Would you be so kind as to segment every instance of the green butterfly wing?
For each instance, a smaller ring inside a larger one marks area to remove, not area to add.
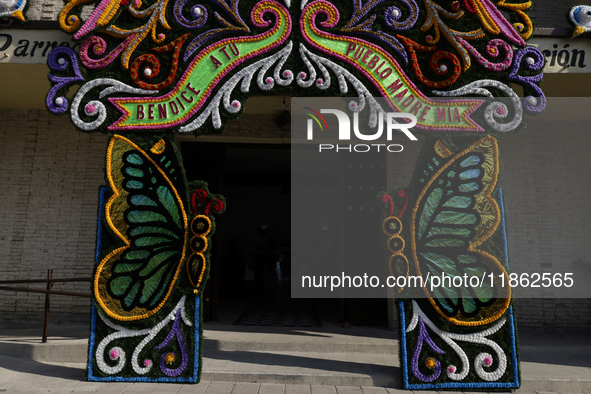
[[[113,252],[100,263],[95,276],[95,297],[109,315],[120,320],[137,320],[150,316],[162,307],[172,290],[186,252],[185,241],[188,229],[186,213],[178,190],[180,171],[174,163],[175,157],[172,149],[167,149],[164,140],[160,140],[151,150],[150,155],[124,137],[114,136],[108,151],[109,158],[107,171],[114,195],[107,204],[107,221],[112,229],[128,245]]]
[[[498,286],[499,275],[506,275],[506,270],[495,257],[476,248],[494,233],[500,220],[500,212],[497,204],[491,194],[496,184],[498,170],[497,141],[491,137],[486,137],[453,157],[434,153],[432,160],[423,168],[419,181],[423,187],[413,210],[411,226],[413,258],[417,272],[426,280],[425,291],[436,310],[448,320],[461,325],[479,325],[496,319],[508,307],[509,289]],[[437,141],[434,152],[441,152],[441,142]],[[490,278],[492,272],[493,284]]]

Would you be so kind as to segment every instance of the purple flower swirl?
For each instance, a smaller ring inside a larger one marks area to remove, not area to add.
[[[353,8],[353,13],[350,20],[343,26],[342,31],[349,33],[356,33],[375,38],[381,41],[396,51],[403,59],[406,63],[408,60],[408,56],[404,47],[401,43],[395,36],[391,35],[384,29],[374,30],[372,26],[375,24],[378,15],[374,12],[376,7],[388,0],[371,0],[363,4],[361,0],[352,0]],[[415,0],[395,0],[401,3],[408,12],[408,17],[400,22],[403,12],[398,6],[391,6],[387,8],[383,15],[386,26],[395,31],[402,31],[411,28],[416,22],[419,12],[418,7]],[[365,21],[361,20],[369,15]]]
[[[404,21],[399,21],[402,14],[402,12],[399,7],[393,6],[389,7],[384,14],[384,18],[386,25],[390,28],[395,31],[403,31],[408,29],[412,27],[416,23],[419,13],[418,6],[414,0],[399,0],[406,8],[408,12],[408,16]]]
[[[175,336],[181,351],[181,363],[176,369],[169,369],[166,365],[166,354],[162,354],[160,362],[160,368],[164,374],[170,377],[175,377],[181,375],[187,367],[189,358],[185,346],[180,325],[181,318],[181,309],[179,309],[176,314],[174,322],[170,332],[162,343],[155,348],[159,350],[162,349],[170,343]]]
[[[71,62],[74,73],[74,77],[59,77],[49,73],[48,78],[54,86],[49,91],[46,98],[46,105],[51,112],[55,114],[59,114],[64,113],[67,109],[69,104],[67,99],[64,96],[56,97],[55,96],[59,90],[70,84],[84,80],[80,72],[78,63],[75,52],[68,47],[63,46],[53,49],[48,56],[48,63],[50,70],[62,72],[66,71],[69,63]]]
[[[230,34],[240,32],[246,33],[251,31],[240,16],[238,10],[239,0],[232,0],[230,6],[223,0],[212,0],[212,3],[222,7],[234,21],[237,25],[234,25],[222,17],[218,12],[214,12],[214,19],[225,27],[208,30],[196,36],[188,45],[183,56],[183,60],[186,61],[197,51],[197,49],[208,41],[212,40],[221,35]],[[191,14],[198,19],[192,21],[188,20],[181,14],[182,8],[188,0],[177,0],[174,7],[174,12],[175,18],[179,24],[190,29],[200,28],[206,23],[208,14],[206,8],[200,5],[196,5],[191,8]]]
[[[525,85],[534,90],[537,96],[528,96],[524,98],[524,107],[527,112],[531,114],[537,114],[543,111],[546,105],[546,97],[538,85],[541,81],[543,77],[543,73],[531,76],[526,76],[518,75],[522,61],[525,56],[524,68],[529,71],[540,71],[544,68],[545,58],[541,51],[534,47],[527,47],[520,50],[515,54],[513,64],[508,79],[519,83]]]
[[[187,29],[194,29],[201,28],[206,22],[208,18],[208,13],[206,8],[202,5],[195,5],[190,9],[191,16],[195,19],[188,19],[182,14],[182,10],[188,1],[189,0],[177,0],[174,5],[173,12],[174,17],[178,24]]]
[[[411,371],[415,377],[423,382],[431,382],[435,380],[440,376],[442,368],[441,363],[437,360],[435,360],[435,365],[433,373],[429,375],[426,375],[421,372],[419,368],[419,359],[424,342],[434,351],[439,354],[443,354],[446,353],[436,345],[430,337],[428,333],[421,317],[418,317],[418,335],[416,344],[411,362]]]

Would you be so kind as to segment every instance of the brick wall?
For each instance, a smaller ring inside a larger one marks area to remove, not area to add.
[[[67,117],[56,117],[43,110],[26,110],[0,109],[1,128],[0,169],[5,178],[0,193],[0,277],[5,280],[16,279],[45,279],[48,269],[54,269],[54,278],[79,277],[91,277],[92,271],[96,226],[98,186],[104,183],[103,164],[107,138],[102,135],[85,134],[75,130]],[[39,321],[44,303],[44,294],[16,293],[0,291],[0,321]],[[86,299],[58,296],[52,298],[52,315],[57,321],[67,314],[67,320],[87,320],[90,302]],[[56,284],[54,290],[60,290],[89,293],[91,285],[84,283],[71,284]]]
[[[64,2],[61,0],[48,0],[38,1],[30,0],[28,9],[26,13],[26,20],[57,21],[59,13],[64,6]],[[95,5],[82,5],[81,17],[85,21],[90,15],[94,9]]]
[[[568,21],[568,13],[573,6],[581,4],[587,4],[584,2],[577,2],[570,0],[533,0],[531,9],[528,14],[534,23],[534,27],[539,28],[570,28],[570,25]]]
[[[570,123],[561,121],[537,122],[529,120],[528,129],[514,135],[501,136],[499,140],[501,161],[500,185],[504,188],[510,265],[517,267],[528,267],[529,272],[547,272],[551,269],[561,272],[582,272],[591,270],[591,214],[589,174],[591,170],[591,157],[588,153],[588,148],[591,144],[591,134],[585,130],[585,122]],[[515,301],[518,325],[542,329],[574,329],[591,328],[591,299],[552,299],[552,293],[548,293],[548,298],[535,300],[519,299]]]

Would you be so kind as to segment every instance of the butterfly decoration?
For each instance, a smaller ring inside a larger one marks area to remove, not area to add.
[[[534,28],[525,12],[532,2],[507,3],[487,0],[427,1],[405,0],[394,6],[381,0],[303,1],[297,7],[289,0],[215,0],[204,5],[182,0],[68,0],[57,17],[61,28],[79,41],[80,51],[57,47],[48,58],[53,86],[46,99],[47,108],[55,114],[69,113],[74,125],[85,132],[129,133],[111,136],[107,151],[108,201],[100,205],[104,235],[100,236],[93,288],[95,300],[89,352],[89,377],[129,380],[190,379],[197,382],[200,373],[201,297],[208,275],[215,215],[224,211],[224,198],[210,194],[205,183],[186,183],[181,158],[169,136],[174,132],[197,135],[221,132],[226,121],[241,115],[246,97],[257,92],[359,97],[349,104],[372,117],[381,111],[373,96],[417,100],[410,112],[430,109],[436,130],[463,138],[465,130],[449,117],[440,122],[439,111],[418,102],[432,94],[462,104],[468,94],[510,97],[513,110],[495,103],[479,108],[489,128],[502,133],[517,128],[525,112],[538,113],[546,105],[540,86],[544,55],[534,47],[522,48]],[[410,188],[385,199],[391,210],[382,228],[388,237],[391,272],[406,278],[415,275],[425,279],[421,307],[427,306],[457,330],[484,329],[501,321],[510,301],[510,289],[498,286],[499,280],[508,283],[506,269],[488,245],[499,224],[500,213],[494,194],[498,172],[497,141],[488,136],[455,155],[440,141],[432,143],[428,159],[419,161],[419,170]],[[433,286],[435,278],[443,276],[484,278],[480,286]],[[426,331],[417,337],[427,342],[430,317],[416,315],[415,326]],[[512,88],[504,83],[509,80],[524,87],[525,101],[518,100]],[[69,84],[80,84],[71,100],[65,96]],[[87,2],[96,5],[89,17],[81,18]],[[27,0],[0,0],[0,6],[20,4]],[[403,297],[410,286],[397,288]]]
[[[479,326],[496,321],[509,307],[511,291],[508,285],[507,270],[494,255],[478,248],[496,231],[500,221],[500,210],[493,195],[498,175],[498,146],[495,138],[487,136],[454,155],[441,141],[434,142],[425,160],[420,162],[409,190],[417,190],[411,209],[407,209],[411,195],[405,190],[398,191],[395,198],[401,202],[400,212],[394,216],[394,201],[388,194],[383,195],[381,200],[389,205],[389,214],[382,224],[383,231],[389,237],[387,242],[391,255],[389,263],[391,275],[408,277],[412,273],[418,275],[423,279],[422,289],[434,309],[446,320],[456,325]],[[463,279],[458,287],[459,281],[453,282],[454,277]],[[464,279],[478,277],[478,282]],[[397,287],[398,293],[403,293],[404,288]],[[446,275],[449,279],[443,280]]]
[[[160,139],[147,152],[126,137],[115,135],[110,141],[107,152],[107,177],[113,194],[105,206],[105,215],[108,226],[123,244],[104,257],[97,267],[94,278],[94,294],[98,303],[109,317],[122,321],[133,321],[147,318],[158,312],[167,302],[178,282],[189,283],[195,294],[201,293],[207,279],[210,239],[215,225],[210,214],[223,212],[226,206],[222,197],[209,194],[204,183],[196,184],[191,199],[193,218],[188,217],[186,203],[187,198],[186,181],[177,161],[173,142]]]

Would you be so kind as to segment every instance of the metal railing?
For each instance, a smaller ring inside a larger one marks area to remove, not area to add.
[[[85,282],[92,282],[92,278],[75,278],[53,279],[53,270],[48,270],[46,280],[41,279],[37,280],[33,279],[27,280],[12,280],[0,281],[0,290],[20,292],[28,292],[45,294],[45,300],[43,326],[42,341],[43,343],[47,342],[50,304],[51,295],[58,295],[90,298],[93,296],[88,293],[82,293],[52,290],[54,283]],[[24,287],[3,286],[7,284],[33,284],[36,283],[46,283],[46,290]]]

